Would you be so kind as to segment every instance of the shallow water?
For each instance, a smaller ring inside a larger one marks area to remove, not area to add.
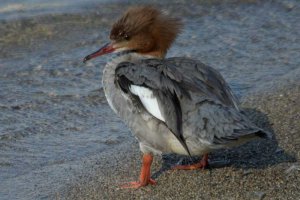
[[[83,1],[79,0],[54,0],[45,2],[41,0],[2,0],[0,3],[0,19],[15,19],[27,17],[35,17],[40,15],[51,14],[78,12],[86,10],[91,9],[93,5],[101,3],[111,2],[115,2],[117,1],[99,0],[87,0]]]
[[[83,6],[79,1],[55,1],[39,10],[40,1],[15,1],[15,4],[27,4],[22,11],[7,5],[9,1],[1,1],[0,6],[0,156],[0,199],[52,199],[78,173],[83,172],[95,155],[103,154],[109,151],[114,153],[115,146],[125,146],[131,138],[129,131],[108,107],[102,90],[101,81],[102,69],[109,56],[96,59],[85,65],[81,62],[84,56],[97,49],[107,41],[110,26],[118,15],[129,5],[135,2],[111,3],[90,1]],[[161,7],[181,18],[185,24],[184,30],[167,56],[186,56],[197,59],[220,70],[235,92],[241,98],[245,98],[253,92],[262,92],[271,91],[280,86],[288,88],[300,83],[300,55],[299,3],[295,1],[262,2],[256,1],[235,1],[235,3],[209,3],[205,1],[201,3],[179,1],[175,4],[171,4],[167,1],[158,1]],[[53,7],[59,2],[59,10]]]

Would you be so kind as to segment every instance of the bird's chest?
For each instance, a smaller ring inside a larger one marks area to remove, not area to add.
[[[103,83],[103,87],[105,95],[110,106],[114,111],[127,125],[132,131],[139,141],[150,141],[154,139],[156,132],[158,125],[159,124],[155,118],[142,108],[140,108],[134,100],[130,98],[130,96],[124,93],[120,88],[114,81],[114,76],[110,75],[108,79],[109,74],[104,70]]]
[[[114,66],[109,65],[104,68],[103,74],[102,83],[105,96],[109,105],[112,109],[125,123],[131,127],[131,125],[135,120],[136,116],[138,115],[139,111],[130,97],[121,90],[119,86],[115,81]]]
[[[174,137],[172,134],[163,123],[148,112],[146,110],[144,107],[140,107],[139,102],[137,102],[129,95],[123,92],[119,85],[115,82],[115,71],[116,65],[108,64],[105,68],[103,72],[102,83],[104,92],[109,105],[116,114],[122,119],[142,145],[149,147],[151,149],[159,150],[160,152],[164,152],[168,151],[168,146],[169,146],[166,142],[169,136]]]

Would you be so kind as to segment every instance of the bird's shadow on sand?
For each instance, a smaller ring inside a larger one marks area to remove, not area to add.
[[[211,169],[218,168],[222,168],[228,166],[236,168],[247,169],[261,169],[281,163],[290,162],[297,162],[296,157],[285,152],[284,149],[280,148],[277,141],[276,136],[272,128],[272,125],[269,121],[267,115],[255,109],[247,108],[242,111],[248,116],[250,120],[256,124],[259,127],[271,133],[272,135],[272,139],[260,139],[251,141],[243,145],[234,148],[228,149],[224,149],[213,152],[209,155],[209,168]],[[161,169],[154,173],[152,177],[156,178],[166,171],[171,169],[174,166],[180,164],[191,164],[199,161],[200,157],[195,157],[191,158],[186,156],[181,156],[173,154],[167,154],[162,156],[162,165]]]

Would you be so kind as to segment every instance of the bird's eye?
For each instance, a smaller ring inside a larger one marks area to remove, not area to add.
[[[129,40],[131,38],[126,34],[125,33],[124,38],[125,40]]]

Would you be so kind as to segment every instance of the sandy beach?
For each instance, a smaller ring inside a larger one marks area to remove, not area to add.
[[[67,199],[292,199],[297,199],[300,195],[300,165],[299,161],[300,151],[300,100],[300,86],[285,90],[278,91],[270,95],[261,95],[249,97],[242,105],[245,111],[252,120],[261,127],[273,133],[274,137],[271,141],[261,140],[256,140],[237,148],[212,153],[210,156],[211,168],[205,170],[183,171],[173,171],[168,169],[180,159],[171,155],[156,158],[152,168],[153,176],[159,183],[155,186],[150,186],[136,190],[128,189],[120,189],[120,185],[125,182],[134,180],[138,177],[140,166],[140,154],[138,149],[138,145],[133,138],[128,149],[118,149],[120,153],[113,155],[109,155],[99,158],[99,163],[91,169],[87,170],[69,187],[68,192]]]

